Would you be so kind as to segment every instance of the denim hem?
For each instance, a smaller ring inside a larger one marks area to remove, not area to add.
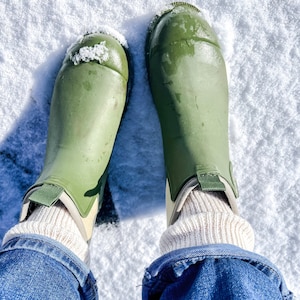
[[[1,252],[4,252],[24,249],[34,251],[41,253],[50,258],[56,261],[70,271],[74,276],[78,282],[83,294],[94,295],[93,299],[97,299],[97,290],[96,281],[93,275],[86,264],[79,259],[75,254],[67,248],[58,242],[48,237],[36,234],[21,234],[6,242],[1,248]]]
[[[208,245],[186,248],[174,250],[162,256],[156,260],[146,269],[143,281],[143,286],[150,290],[155,287],[162,278],[164,273],[167,273],[171,271],[175,278],[179,278],[189,267],[208,258],[217,259],[227,258],[240,260],[248,263],[258,269],[273,280],[277,282],[282,295],[283,299],[292,299],[292,293],[289,291],[281,274],[277,267],[264,257],[255,253],[245,250],[233,245],[227,244],[216,244],[212,245]]]

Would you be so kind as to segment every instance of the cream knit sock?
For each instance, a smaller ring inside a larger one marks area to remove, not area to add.
[[[166,253],[177,249],[212,244],[223,243],[235,245],[247,250],[252,251],[254,246],[254,233],[252,227],[247,221],[233,213],[227,201],[225,194],[221,192],[202,192],[198,186],[188,196],[184,204],[178,220],[165,231],[161,238],[160,245],[162,253]]]
[[[88,245],[82,236],[76,224],[66,208],[60,201],[51,207],[41,206],[36,208],[27,220],[16,225],[7,232],[4,238],[3,243],[8,241],[18,235],[23,234],[36,234],[43,235],[58,241],[78,256],[83,261],[88,264],[89,260],[89,254]]]

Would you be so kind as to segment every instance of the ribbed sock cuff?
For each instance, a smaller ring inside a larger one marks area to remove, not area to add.
[[[59,242],[69,249],[83,261],[88,264],[89,260],[89,251],[87,242],[83,238],[76,224],[67,210],[61,203],[58,203],[50,208],[43,206],[38,207],[27,220],[16,225],[7,232],[3,240],[4,243],[21,234],[37,234],[49,237],[50,238]]]
[[[162,253],[166,253],[177,249],[212,244],[223,243],[235,245],[247,250],[252,251],[254,246],[254,234],[251,225],[245,220],[232,212],[224,194],[220,192],[202,192],[198,187],[189,194],[189,195],[182,209],[182,211],[177,221],[164,232],[161,238],[160,245]]]

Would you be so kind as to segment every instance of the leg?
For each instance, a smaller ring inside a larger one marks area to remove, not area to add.
[[[292,295],[286,288],[278,270],[267,260],[253,253],[254,235],[250,224],[238,215],[236,200],[238,196],[237,186],[233,176],[232,167],[229,157],[228,128],[228,89],[225,64],[220,49],[216,35],[201,15],[198,9],[188,4],[177,3],[154,20],[149,30],[146,48],[149,79],[153,97],[158,113],[161,125],[168,183],[167,188],[167,218],[169,227],[163,235],[161,241],[161,249],[165,255],[152,264],[145,274],[143,295],[146,299],[281,299],[282,295],[288,298]]]
[[[45,236],[33,234],[23,234],[8,241],[2,248],[0,254],[0,298],[9,300],[12,299],[59,299],[97,299],[97,287],[95,279],[86,264],[82,261],[69,249],[65,247],[60,243]]]
[[[293,294],[289,292],[281,275],[277,268],[265,258],[235,246],[227,244],[210,245],[186,248],[173,251],[163,256],[157,260],[146,270],[143,282],[143,299],[210,299],[246,299],[260,299],[264,300],[277,299],[293,299]]]
[[[21,222],[11,229],[4,238],[4,244],[0,253],[1,295],[6,299],[16,299],[16,292],[19,298],[51,299],[94,299],[98,297],[95,281],[88,267],[88,242],[91,238],[95,219],[102,202],[102,197],[107,175],[107,168],[125,104],[128,79],[128,66],[126,54],[120,43],[114,38],[105,34],[85,35],[81,40],[69,49],[56,80],[52,98],[46,154],[44,167],[38,179],[25,195],[21,215]]]

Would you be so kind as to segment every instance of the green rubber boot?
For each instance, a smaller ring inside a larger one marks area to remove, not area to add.
[[[228,88],[225,64],[221,52],[216,35],[201,15],[200,11],[192,5],[180,2],[172,4],[170,8],[155,18],[149,28],[146,46],[146,56],[150,86],[159,117],[162,131],[166,169],[168,182],[167,212],[168,225],[174,223],[178,216],[189,191],[199,184],[203,191],[224,191],[234,212],[237,213],[236,200],[238,193],[236,184],[232,174],[232,168],[229,158],[228,133]]]
[[[84,36],[81,41],[72,46],[68,51],[56,80],[52,98],[48,134],[46,154],[44,167],[37,181],[28,191],[25,196],[20,219],[25,220],[36,205],[44,205],[50,207],[60,200],[66,206],[79,228],[85,240],[90,240],[96,216],[101,205],[103,192],[106,180],[106,170],[108,165],[126,101],[127,87],[129,75],[127,57],[124,49],[116,39],[108,35],[99,33]]]

